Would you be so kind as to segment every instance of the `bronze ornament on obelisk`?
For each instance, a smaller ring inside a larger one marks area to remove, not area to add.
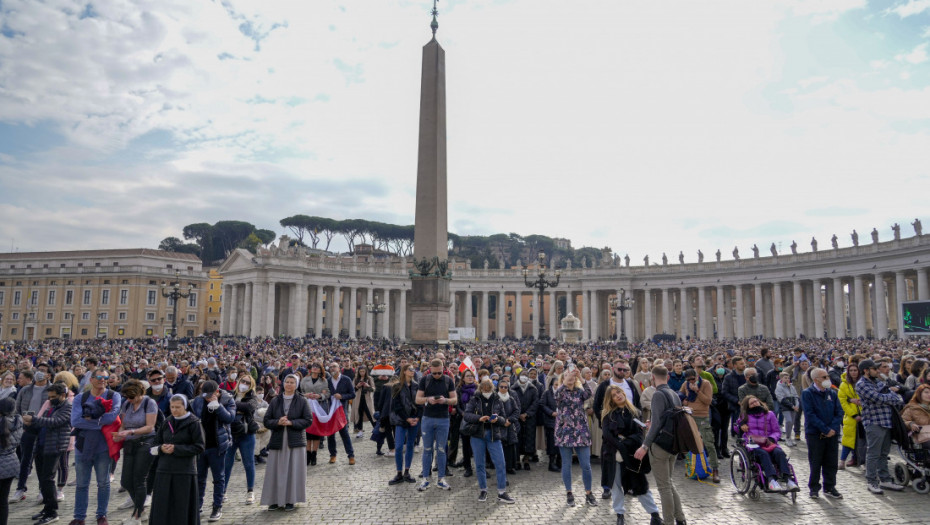
[[[434,0],[432,26],[433,38],[423,47],[422,62],[414,247],[414,269],[410,271],[412,283],[409,307],[411,318],[410,344],[433,344],[448,341],[451,273],[448,263],[446,140],[446,115],[444,51],[435,38],[438,11]]]

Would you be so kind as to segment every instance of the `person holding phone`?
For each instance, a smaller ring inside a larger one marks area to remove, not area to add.
[[[422,378],[419,382],[416,398],[416,405],[425,405],[422,420],[422,437],[423,443],[422,466],[422,476],[423,480],[418,487],[418,491],[424,491],[429,488],[434,451],[437,459],[438,480],[436,486],[444,490],[450,490],[451,486],[446,483],[446,449],[450,424],[450,418],[449,407],[457,404],[457,395],[452,378],[445,375],[443,361],[437,358],[432,360],[429,365],[429,375]]]
[[[508,432],[507,421],[503,415],[505,409],[504,404],[498,393],[494,392],[494,386],[492,380],[485,375],[478,387],[478,395],[471,397],[466,406],[463,418],[469,424],[479,424],[479,433],[470,437],[470,443],[476,459],[475,464],[475,471],[479,486],[478,502],[487,501],[487,490],[486,465],[484,459],[486,451],[491,458],[496,473],[498,496],[498,502],[512,504],[516,502],[506,491],[507,482],[506,475],[506,464],[503,451],[502,440]]]

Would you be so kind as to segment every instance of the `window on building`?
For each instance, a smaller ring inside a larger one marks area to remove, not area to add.
[[[90,313],[88,312],[82,312],[82,314],[81,319],[86,321],[90,319]]]
[[[101,312],[98,314],[100,321],[108,320],[108,313],[106,312]]]
[[[196,321],[196,314],[188,314],[187,318],[187,322],[191,323],[195,323]]]
[[[15,327],[11,329],[11,335],[17,335],[18,331]]]
[[[45,330],[45,334],[46,336],[50,336],[52,332],[52,329],[50,328],[46,328]]]
[[[54,313],[52,312],[47,312],[46,315],[46,320],[50,321],[54,319]]]
[[[155,313],[153,312],[147,312],[145,317],[146,321],[154,321],[155,319]]]
[[[209,286],[209,289],[212,290],[214,289],[214,284],[212,281]]]
[[[86,336],[88,334],[88,330],[86,328],[82,328],[84,329],[81,329],[81,334],[82,336]]]
[[[31,292],[30,297],[30,303],[33,307],[34,306],[38,304],[38,292],[39,291],[35,290]]]
[[[21,300],[22,292],[20,291],[15,291],[14,293],[13,304],[14,306],[18,306],[21,304]]]
[[[17,312],[13,312],[12,315],[12,320],[17,320],[20,318],[20,314]]]
[[[110,280],[105,280],[104,279],[103,284],[108,285],[110,284]]]
[[[196,308],[197,306],[197,294],[193,292],[192,292],[188,298],[188,304],[189,308]]]
[[[154,280],[150,280],[149,283],[150,286],[157,286],[157,282]]]
[[[128,304],[129,294],[129,290],[125,289],[121,289],[123,290],[120,290],[120,295],[119,304],[122,305],[126,305]]]
[[[83,294],[83,305],[90,305],[91,303],[91,291],[89,290],[85,290]]]
[[[129,283],[127,279],[126,281],[125,279],[121,281],[121,284],[126,285],[130,284]]]
[[[53,286],[57,285],[57,281],[56,281],[52,280],[54,281],[50,281],[49,285],[52,286]]]
[[[72,280],[68,280],[67,283],[67,285],[73,285],[74,283],[74,281]]]
[[[56,291],[54,290],[49,290],[48,293],[48,303],[46,303],[50,306],[55,305],[56,297]]]
[[[211,295],[209,295],[209,302],[213,302],[214,301],[214,297],[211,293]]]
[[[74,294],[73,290],[68,290],[66,291],[65,304],[68,305],[72,305],[73,303]]]
[[[65,312],[63,315],[64,320],[70,320],[73,318],[73,314],[70,312]]]
[[[213,309],[212,307],[208,307],[208,313],[213,313]]]
[[[96,264],[95,262],[95,267],[100,267],[101,265],[101,263],[97,262]]]
[[[154,306],[156,303],[157,296],[157,292],[154,290],[149,290],[147,293],[147,305],[150,306]]]
[[[109,304],[110,294],[110,290],[104,289],[105,290],[101,290],[101,305],[107,305]]]
[[[4,305],[5,297],[5,293],[4,291],[0,291],[0,306],[2,306]]]
[[[118,315],[118,320],[123,321],[127,320],[127,312],[119,312]]]
[[[174,317],[173,313],[170,313],[166,315],[166,320],[170,322],[171,321],[173,321]]]

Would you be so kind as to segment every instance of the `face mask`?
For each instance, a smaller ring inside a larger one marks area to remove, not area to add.
[[[825,379],[821,384],[822,388],[827,389],[833,388],[832,387],[832,381],[829,379]]]
[[[54,400],[49,400],[50,404],[53,406],[57,406],[61,404],[62,400],[63,399],[57,398]]]
[[[888,377],[886,374],[882,373],[879,374],[880,379],[884,381],[888,379]]]
[[[489,399],[493,393],[494,392],[482,392],[481,394],[485,399]]]
[[[525,384],[529,382],[529,378],[526,376],[522,376],[518,379],[521,384]]]
[[[163,384],[153,384],[151,388],[152,388],[152,391],[156,393],[161,392],[163,388]]]
[[[497,380],[493,380],[492,382],[495,388],[497,387],[498,383],[498,381]]]
[[[237,373],[231,373],[229,375],[229,379],[234,382],[237,377]]]
[[[510,370],[511,372],[511,368],[512,367],[509,366],[505,367],[505,371],[509,372]]]
[[[747,376],[747,381],[752,384],[754,385],[757,384],[758,378],[756,375],[752,375],[748,377]]]
[[[840,361],[841,362],[837,362],[836,365],[839,368],[844,368],[845,366],[844,362]]]
[[[764,408],[760,406],[756,406],[758,407],[752,407],[747,410],[751,414],[758,415],[756,414],[761,414],[764,412]]]
[[[262,393],[258,394],[256,394],[257,399],[262,400],[264,399],[264,394]]]
[[[719,375],[723,375],[726,373],[726,369],[721,367],[716,369],[716,373]]]
[[[238,390],[243,393],[244,393],[248,391],[250,387],[250,385],[245,384],[241,384],[238,386]]]
[[[46,379],[46,375],[43,371],[38,371],[34,374],[34,378],[36,382],[41,382],[45,380]]]

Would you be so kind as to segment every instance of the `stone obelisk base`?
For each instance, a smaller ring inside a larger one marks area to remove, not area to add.
[[[449,323],[449,315],[451,306],[450,295],[450,280],[439,277],[417,277],[412,280],[411,298],[408,304],[411,321],[411,329],[408,344],[413,345],[427,345],[444,344],[448,341]]]

